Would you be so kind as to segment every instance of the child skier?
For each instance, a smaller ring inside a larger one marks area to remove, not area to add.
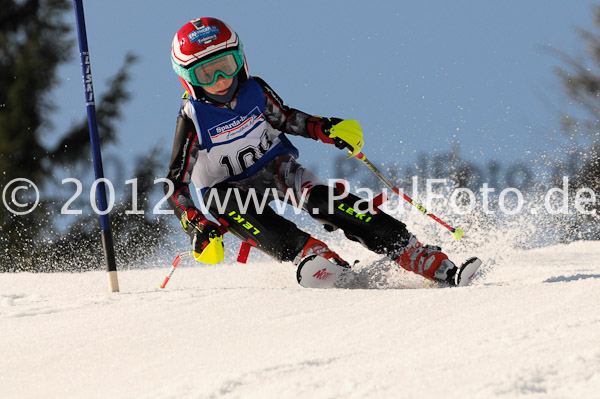
[[[407,230],[405,224],[379,210],[360,217],[353,211],[357,203],[365,201],[352,194],[341,197],[338,190],[328,187],[315,175],[296,161],[298,152],[285,135],[301,136],[349,150],[351,155],[358,155],[363,145],[363,135],[358,122],[310,115],[287,106],[263,80],[249,74],[240,38],[226,23],[214,18],[199,18],[185,24],[173,38],[171,57],[173,67],[186,91],[177,120],[173,150],[167,178],[174,184],[174,190],[168,201],[186,233],[190,236],[194,255],[200,261],[215,263],[222,260],[222,245],[220,241],[224,226],[242,240],[255,246],[280,261],[292,261],[296,266],[316,254],[342,267],[349,267],[348,262],[328,248],[326,244],[312,237],[269,207],[259,210],[248,200],[249,191],[285,198],[286,190],[291,190],[296,199],[305,198],[303,209],[328,230],[341,229],[349,239],[357,241],[374,252],[386,255],[404,268],[441,284],[454,285],[458,269],[438,247],[423,245]],[[207,206],[208,210],[221,226],[209,221],[195,205],[189,189],[190,180]],[[215,252],[212,244],[221,245],[221,254]],[[250,206],[244,212],[240,208],[248,202]],[[231,189],[238,189],[239,196],[232,195]],[[216,205],[225,201],[223,210]]]

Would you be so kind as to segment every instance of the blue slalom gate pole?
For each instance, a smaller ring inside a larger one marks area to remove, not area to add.
[[[96,181],[100,179],[104,179],[103,169],[98,131],[90,60],[84,14],[82,0],[74,0],[79,45],[84,89],[85,99],[93,160],[94,169]],[[97,194],[98,210],[100,211],[101,231],[101,236],[109,282],[109,291],[118,293],[119,289],[113,241],[110,225],[110,221],[107,210],[106,189],[104,181],[101,180],[97,185]]]

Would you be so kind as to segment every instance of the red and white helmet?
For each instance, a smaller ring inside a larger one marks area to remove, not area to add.
[[[214,60],[221,57],[226,58],[229,64],[220,60],[218,64],[225,65],[218,71],[211,70],[210,78],[216,79],[218,74],[228,77],[237,74],[240,82],[248,79],[248,71],[241,41],[237,33],[221,20],[207,17],[195,19],[185,24],[175,35],[173,39],[171,53],[172,66],[187,92],[194,97],[197,97],[193,87],[208,85],[201,78],[206,79],[206,71],[202,71],[202,65],[211,65],[214,70],[216,63]]]

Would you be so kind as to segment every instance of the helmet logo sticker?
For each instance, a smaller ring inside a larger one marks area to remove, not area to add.
[[[187,35],[191,43],[199,42],[198,44],[205,44],[217,38],[217,36],[220,32],[218,26],[214,25],[210,25],[199,29],[194,31]]]

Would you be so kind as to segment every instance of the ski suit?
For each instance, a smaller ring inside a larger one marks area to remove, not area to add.
[[[292,261],[302,250],[311,236],[267,206],[259,210],[248,197],[253,190],[260,200],[265,195],[282,200],[291,193],[297,202],[304,198],[303,209],[329,230],[341,229],[349,239],[357,241],[376,253],[383,254],[399,262],[404,258],[404,267],[434,280],[437,267],[428,269],[424,257],[418,265],[414,261],[422,248],[403,223],[379,210],[359,216],[353,208],[360,198],[352,194],[331,202],[329,197],[340,192],[325,185],[317,176],[297,162],[298,151],[287,138],[288,134],[318,140],[319,118],[285,105],[278,95],[259,77],[252,77],[240,83],[235,97],[228,104],[219,104],[206,97],[195,99],[185,95],[178,115],[172,155],[167,178],[173,183],[174,191],[167,199],[178,219],[189,207],[195,207],[189,186],[192,181],[210,213],[239,238],[256,246],[279,261]],[[165,194],[170,188],[165,183]]]

